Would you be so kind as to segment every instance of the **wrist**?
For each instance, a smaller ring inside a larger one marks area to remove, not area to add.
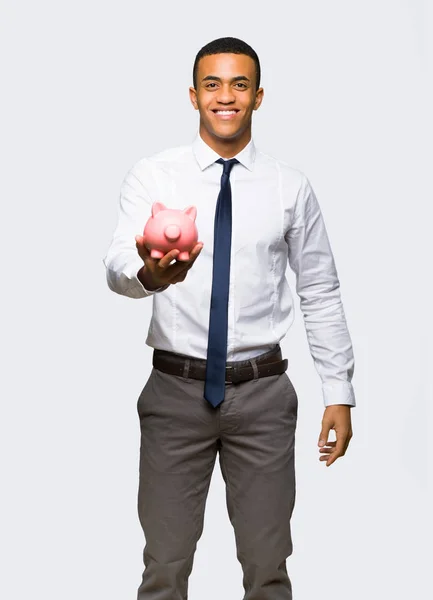
[[[153,291],[161,287],[160,285],[156,285],[153,280],[151,274],[147,269],[145,265],[143,265],[137,273],[137,277],[147,291]]]

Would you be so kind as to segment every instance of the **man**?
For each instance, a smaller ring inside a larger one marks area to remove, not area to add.
[[[138,513],[146,540],[143,575],[137,600],[185,600],[196,544],[202,533],[206,498],[217,453],[226,485],[228,514],[235,531],[237,554],[243,570],[244,600],[292,600],[292,585],[286,569],[286,559],[292,552],[290,522],[295,500],[294,447],[298,402],[279,344],[294,320],[292,298],[285,276],[287,259],[294,272],[311,353],[322,381],[325,408],[319,438],[319,459],[329,466],[345,453],[352,435],[350,408],[356,405],[351,381],[354,370],[354,358],[340,295],[336,268],[319,205],[306,175],[256,149],[251,134],[252,114],[263,102],[259,60],[253,48],[237,38],[220,38],[204,46],[196,56],[190,98],[200,117],[199,132],[192,144],[166,150],[136,163],[126,176],[121,188],[119,222],[105,260],[108,286],[115,292],[134,298],[153,297],[153,312],[146,343],[153,348],[153,368],[137,402],[141,431]],[[199,240],[187,261],[177,261],[178,250],[169,251],[161,260],[151,258],[141,233],[156,200],[173,209],[196,205]],[[327,441],[331,429],[336,430],[336,441]]]

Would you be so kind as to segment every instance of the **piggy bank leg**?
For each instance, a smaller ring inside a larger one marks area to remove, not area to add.
[[[181,261],[188,261],[189,259],[189,252],[187,251],[181,251],[177,257],[176,256],[176,260]]]
[[[163,257],[164,255],[165,254],[161,251],[156,249],[152,249],[150,253],[151,258],[159,259]]]

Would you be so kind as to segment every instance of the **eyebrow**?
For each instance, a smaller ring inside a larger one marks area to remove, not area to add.
[[[231,82],[244,80],[250,82],[250,79],[245,76],[239,75],[241,76],[236,76],[231,79]],[[202,81],[213,80],[222,81],[221,78],[213,75],[208,75],[202,79]]]

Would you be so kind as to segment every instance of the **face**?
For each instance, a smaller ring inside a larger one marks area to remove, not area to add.
[[[263,87],[255,92],[256,80],[254,60],[249,56],[241,54],[222,53],[202,57],[198,63],[196,91],[192,86],[189,90],[191,101],[194,107],[200,114],[200,135],[206,143],[222,156],[231,157],[238,153],[251,140],[251,133],[252,111],[258,109],[263,99]],[[234,114],[224,115],[216,111],[234,111]]]

